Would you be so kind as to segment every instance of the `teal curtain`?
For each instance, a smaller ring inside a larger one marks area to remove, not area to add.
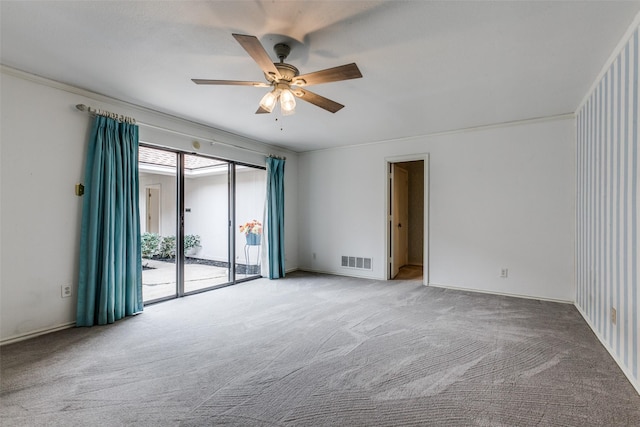
[[[96,116],[90,136],[86,163],[80,249],[79,277],[76,326],[101,325],[111,323],[126,316],[143,311],[142,291],[141,243],[138,194],[138,127],[134,124],[126,123],[102,116]]]
[[[269,279],[274,279],[285,277],[284,225],[284,172],[285,160],[272,157],[267,157],[267,191],[266,206],[267,214],[266,222],[267,228],[266,233],[267,239],[268,263]]]

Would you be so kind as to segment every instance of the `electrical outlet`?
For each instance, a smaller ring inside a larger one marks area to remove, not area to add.
[[[72,293],[72,288],[70,284],[66,284],[68,285],[62,285],[61,288],[61,298],[64,298],[71,297]]]
[[[611,307],[611,321],[614,326],[617,322],[617,310],[613,307]]]
[[[508,276],[508,269],[506,268],[502,268],[500,271],[500,277],[503,278],[507,278]]]

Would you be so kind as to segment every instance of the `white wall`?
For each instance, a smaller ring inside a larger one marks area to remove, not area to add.
[[[74,196],[74,184],[83,181],[86,146],[91,120],[89,116],[76,110],[74,105],[81,103],[135,117],[140,125],[140,140],[193,152],[192,143],[195,138],[202,142],[201,153],[263,166],[265,155],[218,144],[209,144],[213,140],[288,157],[285,173],[286,265],[288,270],[297,268],[297,163],[296,154],[128,104],[2,67],[1,80],[1,140],[0,203],[2,207],[0,234],[0,343],[72,324],[75,320],[75,297],[82,198]],[[74,297],[61,299],[61,284],[73,284]],[[165,131],[150,127],[144,124],[170,129],[179,133]],[[195,136],[181,136],[179,132]]]
[[[229,231],[228,224],[228,181],[227,174],[220,174],[197,178],[189,178],[185,180],[185,208],[192,210],[185,213],[185,235],[196,234],[201,237],[201,246],[198,250],[198,257],[220,261],[228,261],[228,235]],[[171,234],[175,235],[175,231]]]
[[[574,120],[569,117],[564,119],[528,123],[346,148],[304,153],[299,158],[300,267],[308,270],[385,279],[386,229],[385,207],[386,185],[385,157],[430,153],[429,175],[430,185],[429,216],[430,280],[432,284],[501,293],[569,301],[574,301],[574,211],[575,163]],[[340,255],[373,257],[373,271],[349,270],[340,267]],[[501,267],[509,268],[509,278],[503,279],[498,277]]]

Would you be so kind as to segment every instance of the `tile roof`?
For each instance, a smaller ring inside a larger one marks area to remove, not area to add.
[[[150,165],[176,167],[177,163],[177,156],[174,152],[148,147],[140,146],[138,154],[139,156],[139,163]],[[227,164],[226,161],[200,156],[188,154],[185,154],[184,158],[185,164],[185,169],[190,170],[195,170]]]

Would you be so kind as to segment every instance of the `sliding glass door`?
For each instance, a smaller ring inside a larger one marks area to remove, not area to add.
[[[209,157],[141,145],[139,150],[140,208],[142,235],[143,293],[144,302],[148,303],[204,291],[260,276],[262,224],[266,190],[266,174],[264,169]]]
[[[142,240],[143,292],[143,300],[146,302],[175,297],[177,293],[177,268],[176,259],[177,177],[178,153],[141,146],[139,150],[139,195],[141,235]]]
[[[184,281],[184,290],[185,294],[229,283],[231,279],[229,263],[229,188],[230,162],[195,155],[185,154],[184,159]]]
[[[235,207],[236,229],[234,234],[235,244],[235,276],[237,280],[260,276],[261,272],[263,226],[262,221],[264,213],[266,190],[266,170],[240,165],[236,165],[235,172]]]

